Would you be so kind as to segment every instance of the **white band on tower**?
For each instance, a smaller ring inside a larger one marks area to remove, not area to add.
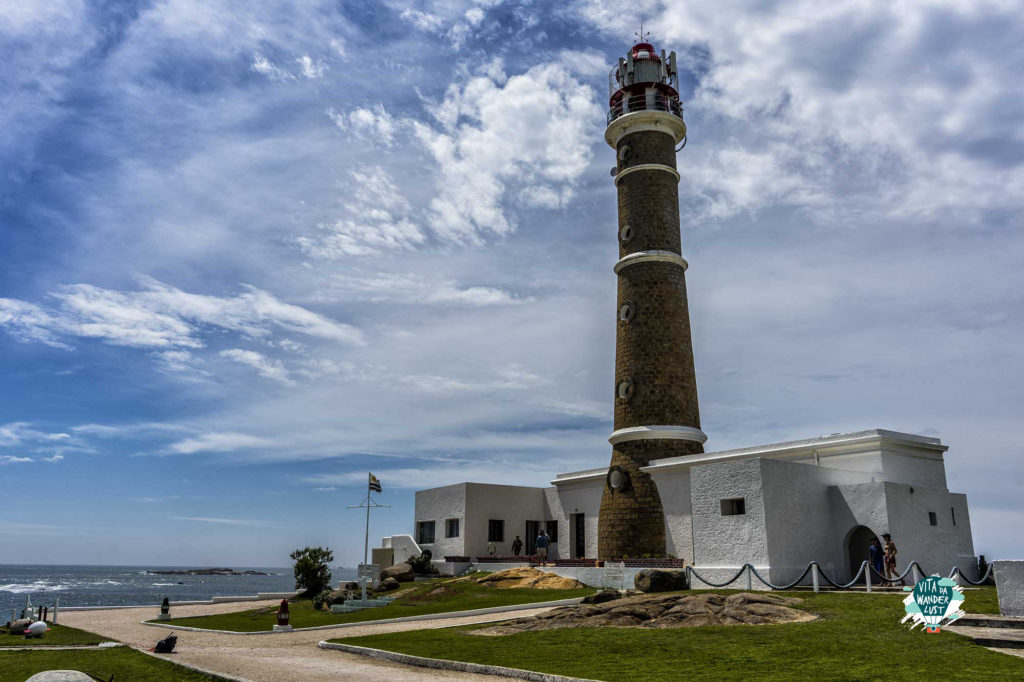
[[[623,442],[639,440],[671,439],[702,443],[706,442],[708,436],[699,429],[691,427],[678,425],[656,425],[652,426],[641,426],[625,428],[617,430],[609,437],[609,442],[613,445]]]
[[[645,164],[638,164],[627,168],[617,174],[614,179],[615,186],[617,186],[621,178],[633,172],[651,170],[657,170],[667,172],[673,176],[677,182],[680,180],[680,175],[675,169],[667,165],[654,163],[647,163]]]
[[[658,250],[652,250],[650,251],[642,251],[630,254],[617,261],[614,267],[614,273],[619,274],[621,270],[630,265],[643,262],[666,262],[678,265],[682,267],[684,271],[688,268],[688,263],[682,256],[672,251]]]

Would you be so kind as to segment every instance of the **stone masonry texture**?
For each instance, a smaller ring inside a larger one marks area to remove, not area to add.
[[[628,321],[617,319],[615,382],[613,388],[615,430],[635,426],[682,425],[700,428],[699,414],[684,270],[674,263],[646,262],[628,266],[619,272],[617,310],[628,301],[634,313]],[[669,439],[622,442],[613,447],[611,467],[618,467],[629,476],[629,486],[615,491],[606,484],[599,513],[598,558],[664,556],[666,548],[664,513],[656,485],[640,468],[657,459],[704,452],[701,443]],[[637,171],[622,177],[618,183],[618,228],[629,225],[633,233],[627,241],[620,240],[620,258],[639,251],[662,250],[681,254],[677,179],[672,174],[658,169]],[[641,164],[659,164],[676,168],[674,138],[659,131],[641,131],[624,136],[618,146],[618,171]],[[616,388],[625,380],[633,381],[633,393],[627,400],[620,397]]]

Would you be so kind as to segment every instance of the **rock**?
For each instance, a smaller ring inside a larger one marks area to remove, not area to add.
[[[347,581],[349,582],[339,583],[339,590],[342,591],[352,591],[352,592],[360,590],[360,584],[355,581]]]
[[[634,578],[634,584],[637,590],[647,593],[683,590],[688,588],[686,571],[678,569],[665,570],[661,569],[645,569],[638,572]]]
[[[348,591],[340,589],[336,590],[330,591],[326,603],[329,606],[344,603]]]
[[[38,673],[30,677],[26,682],[92,682],[93,678],[82,672],[70,670],[51,670]]]
[[[380,590],[385,591],[389,591],[397,589],[401,586],[398,580],[392,577],[388,577],[381,581],[380,586]]]
[[[571,578],[566,578],[531,567],[517,567],[491,574],[476,580],[480,584],[501,589],[522,588],[547,589],[574,589],[586,587],[583,583]]]
[[[32,621],[28,619],[20,619],[11,622],[9,634],[14,635],[23,635]]]
[[[393,578],[399,582],[414,582],[414,569],[408,564],[403,563],[391,566],[382,570],[380,574],[381,579]]]
[[[620,593],[616,590],[603,590],[595,594],[585,597],[582,601],[583,604],[599,604],[618,599],[621,597]]]
[[[533,617],[522,618],[491,627],[469,631],[471,635],[494,636],[536,630],[588,627],[621,627],[672,628],[800,622],[814,620],[814,615],[791,607],[802,600],[762,593],[758,594],[743,593],[727,596],[711,593],[696,594],[639,594],[606,601],[558,608]]]

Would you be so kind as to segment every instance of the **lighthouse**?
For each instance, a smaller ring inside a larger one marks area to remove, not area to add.
[[[683,256],[680,231],[676,153],[685,143],[687,131],[678,92],[678,75],[675,52],[657,54],[653,45],[639,41],[609,74],[610,97],[605,140],[616,152],[614,179],[618,200],[617,236],[620,254],[613,268],[618,280],[614,393],[614,430],[609,439],[613,452],[601,499],[598,528],[598,559],[648,555],[660,558],[666,554],[665,518],[657,486],[643,468],[661,458],[702,453],[706,435],[701,431],[685,280],[687,262]]]

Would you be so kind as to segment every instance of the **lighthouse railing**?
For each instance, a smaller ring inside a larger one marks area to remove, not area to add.
[[[632,96],[615,103],[609,110],[607,116],[607,122],[609,123],[626,114],[644,111],[661,111],[682,118],[683,110],[681,103],[676,99],[650,93]]]

